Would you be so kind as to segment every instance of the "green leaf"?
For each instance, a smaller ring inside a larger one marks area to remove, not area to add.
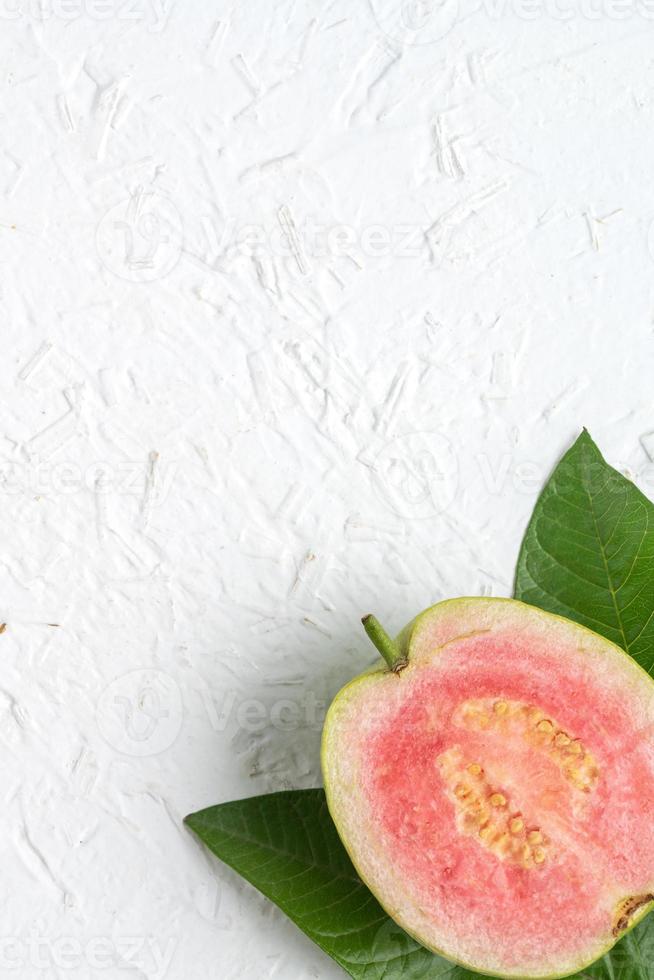
[[[523,540],[516,569],[515,598],[584,624],[622,647],[651,674],[654,668],[654,505],[627,478],[606,463],[586,429],[557,465],[537,502]],[[578,976],[599,980],[654,980],[654,915],[649,915],[602,959]]]
[[[323,789],[281,792],[211,807],[186,817],[186,823],[215,854],[276,904],[317,944],[357,980],[432,980],[447,977],[451,980],[479,977],[427,951],[390,919],[358,876],[330,818]]]
[[[516,570],[515,597],[583,624],[624,648],[650,673],[654,668],[654,505],[625,477],[606,463],[588,433],[584,431],[562,459],[539,497],[523,541]]]
[[[607,955],[571,980],[582,980],[582,978],[593,978],[593,980],[650,980],[654,975],[654,918],[651,914],[621,940]]]

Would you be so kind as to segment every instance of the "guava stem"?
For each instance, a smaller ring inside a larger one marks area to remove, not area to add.
[[[375,617],[370,614],[362,617],[362,623],[367,634],[391,670],[398,673],[408,663],[400,647],[390,636]]]

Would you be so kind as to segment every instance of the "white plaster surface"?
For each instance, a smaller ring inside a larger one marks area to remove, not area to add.
[[[584,423],[611,460],[654,491],[653,260],[647,243],[654,211],[654,26],[645,3],[524,3],[261,0],[209,3],[160,0],[0,0],[0,267],[2,416],[0,454],[0,692],[2,759],[0,976],[177,980],[336,980],[342,972],[274,908],[201,848],[180,823],[185,813],[213,803],[278,789],[318,785],[321,704],[372,659],[358,617],[373,610],[393,631],[435,599],[460,594],[510,594],[514,561],[524,526],[546,473]]]

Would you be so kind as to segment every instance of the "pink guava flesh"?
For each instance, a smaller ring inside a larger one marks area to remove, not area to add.
[[[506,600],[453,600],[418,618],[409,649],[409,665],[397,675],[386,671],[366,675],[345,689],[330,713],[325,733],[324,764],[330,810],[358,869],[389,913],[426,945],[483,972],[512,976],[562,976],[600,957],[654,900],[654,686],[629,658],[606,641],[577,626]]]

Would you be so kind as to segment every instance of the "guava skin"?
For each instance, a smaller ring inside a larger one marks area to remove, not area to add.
[[[573,975],[604,955],[654,907],[654,832],[646,815],[654,811],[654,682],[623,650],[588,629],[512,599],[466,598],[445,601],[420,613],[392,642],[385,633],[371,635],[379,624],[363,623],[385,659],[343,687],[330,707],[323,732],[322,764],[329,811],[356,869],[390,917],[425,947],[468,969],[493,976],[546,980]]]

